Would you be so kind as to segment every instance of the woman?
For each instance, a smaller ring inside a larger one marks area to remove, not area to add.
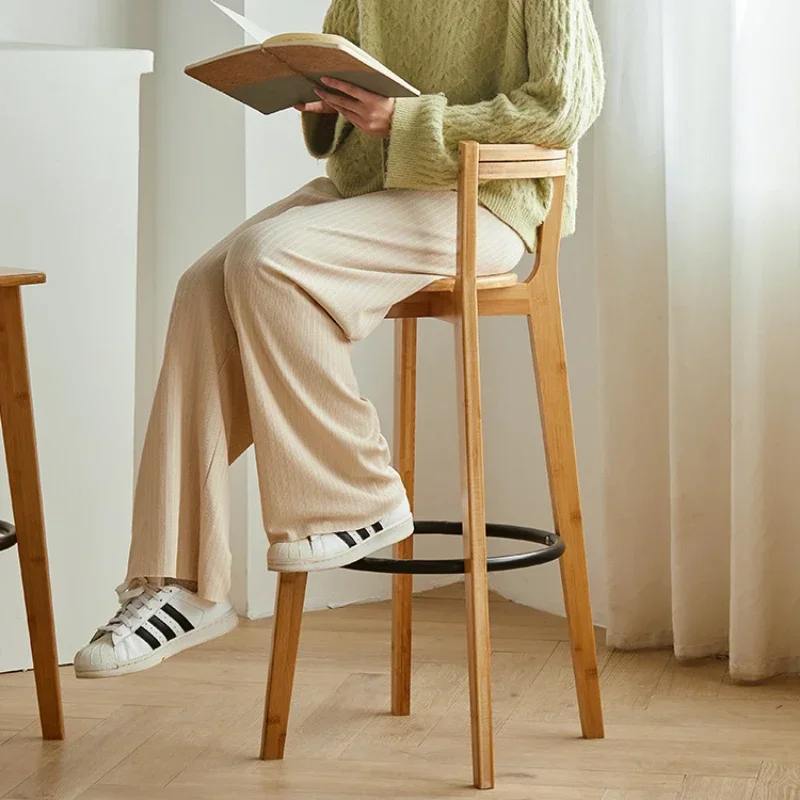
[[[351,343],[371,333],[392,305],[455,270],[458,142],[525,143],[571,149],[600,113],[603,91],[601,53],[587,0],[333,0],[323,30],[349,38],[424,92],[420,98],[387,99],[332,80],[316,101],[299,107],[307,148],[316,158],[327,158],[327,174],[258,214],[205,255],[181,278],[175,298],[162,369],[144,447],[135,496],[132,543],[126,583],[119,589],[121,609],[75,657],[78,676],[99,677],[142,670],[185,648],[223,634],[236,625],[237,617],[227,597],[230,577],[227,466],[254,442],[265,528],[270,541],[269,568],[278,571],[313,571],[345,565],[412,534],[412,515],[372,405],[359,394],[350,359]],[[550,181],[489,182],[481,186],[478,223],[479,269],[483,274],[509,272],[536,244],[536,230],[548,212],[552,192]],[[568,180],[565,234],[574,229],[576,189],[575,157]]]

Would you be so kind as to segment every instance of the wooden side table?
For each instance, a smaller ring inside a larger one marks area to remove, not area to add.
[[[64,738],[64,724],[43,512],[24,323],[21,299],[21,286],[44,283],[47,277],[42,273],[19,271],[0,268],[0,412],[24,594],[33,661],[38,703],[43,739],[59,740]],[[6,536],[5,543],[13,543],[13,537]]]

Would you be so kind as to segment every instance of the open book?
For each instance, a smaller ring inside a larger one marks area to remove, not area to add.
[[[420,92],[367,53],[346,39],[337,35],[312,33],[288,33],[272,36],[249,20],[212,0],[213,4],[235,21],[260,44],[235,49],[186,67],[186,74],[265,114],[270,114],[303,103],[320,100],[313,90],[317,87],[332,90],[320,82],[320,78],[329,77],[349,82],[386,97],[404,97],[419,96]]]

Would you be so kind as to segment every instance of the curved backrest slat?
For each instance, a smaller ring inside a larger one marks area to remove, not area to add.
[[[484,181],[488,180],[553,178],[566,175],[567,169],[567,158],[552,160],[492,162],[480,163],[478,173],[479,180]]]
[[[559,160],[567,157],[567,151],[542,147],[536,145],[522,144],[510,144],[503,145],[491,144],[480,145],[479,162],[526,161]]]

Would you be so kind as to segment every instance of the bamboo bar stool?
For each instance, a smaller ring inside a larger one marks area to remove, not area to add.
[[[587,739],[603,738],[604,732],[581,511],[571,406],[566,365],[558,271],[568,153],[529,145],[480,145],[474,141],[460,143],[457,277],[437,282],[395,306],[387,316],[396,320],[395,460],[413,508],[415,463],[417,319],[438,318],[454,324],[458,378],[463,522],[415,522],[415,534],[462,534],[464,560],[413,560],[413,537],[394,546],[394,559],[368,558],[348,567],[354,570],[393,573],[392,656],[392,711],[397,717],[411,713],[411,623],[413,574],[465,573],[474,786],[483,790],[494,787],[493,732],[492,728],[488,572],[532,566],[560,558],[562,583],[569,628],[582,734]],[[486,522],[478,325],[479,316],[527,316],[535,371],[555,529],[553,533]],[[515,273],[477,278],[476,248],[479,181],[523,178],[552,178],[554,193],[551,211],[540,229],[537,260],[529,277],[520,284]],[[261,752],[261,759],[283,758],[307,577],[306,573],[282,573],[279,580]],[[487,535],[540,544],[540,548],[518,555],[487,558]]]
[[[40,720],[43,738],[49,740],[64,739],[64,725],[42,503],[21,294],[21,286],[45,283],[45,274],[0,268],[0,413],[15,525],[0,521],[0,551],[17,545],[27,615]]]

